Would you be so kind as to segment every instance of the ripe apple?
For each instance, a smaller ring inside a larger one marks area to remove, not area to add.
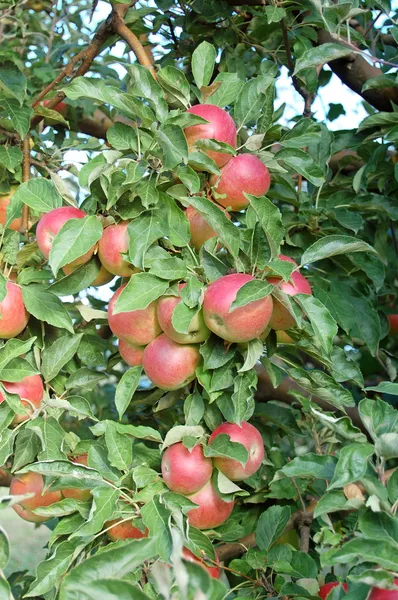
[[[238,442],[245,446],[248,452],[248,460],[244,466],[236,460],[225,458],[214,457],[214,465],[232,481],[240,481],[246,479],[255,473],[259,468],[264,458],[264,445],[262,437],[260,433],[254,426],[247,422],[243,421],[241,425],[233,424],[226,422],[217,427],[210,436],[209,444],[220,434],[226,434],[230,436],[231,442]]]
[[[286,282],[277,277],[270,277],[268,281],[279,288],[283,292],[290,296],[294,296],[300,293],[312,295],[312,290],[307,280],[302,274],[297,271],[292,273],[290,280]],[[283,331],[289,329],[295,325],[295,320],[286,307],[274,297],[272,315],[269,323],[272,329]],[[283,255],[279,255],[279,259],[287,261],[297,265],[294,260]]]
[[[72,498],[77,500],[86,501],[91,500],[91,491],[86,489],[87,490],[76,488],[66,488],[62,490],[62,495],[66,498]],[[79,464],[86,466],[88,465],[88,454],[86,453],[75,457],[70,458],[71,462]]]
[[[225,522],[231,514],[234,506],[234,501],[225,502],[219,495],[210,480],[201,490],[192,495],[188,496],[190,500],[198,505],[198,507],[190,509],[187,514],[188,520],[190,525],[199,529],[211,529],[219,526]]]
[[[139,366],[143,364],[143,354],[146,346],[133,345],[128,343],[123,340],[119,340],[118,349],[119,347],[119,352],[123,360],[130,366]]]
[[[86,216],[85,212],[77,208],[70,206],[67,206],[54,209],[42,216],[38,223],[36,231],[36,237],[39,248],[44,257],[48,260],[50,253],[54,238],[66,222],[72,219],[80,219]],[[87,262],[93,255],[95,249],[95,245],[82,256],[79,257],[66,266],[72,269]]]
[[[319,596],[322,600],[326,600],[326,599],[329,594],[331,590],[339,585],[339,582],[330,582],[321,586],[319,592]],[[348,585],[345,583],[341,584],[346,593],[348,590]]]
[[[398,314],[388,314],[387,317],[390,325],[390,329],[389,333],[393,335],[394,335],[398,334]]]
[[[195,377],[195,371],[200,362],[199,345],[182,345],[170,339],[167,335],[163,333],[156,338],[145,348],[143,358],[143,367],[148,377],[153,384],[161,389],[170,390],[175,390],[180,388],[192,381]]]
[[[161,468],[164,481],[171,491],[186,495],[194,493],[201,489],[210,480],[213,470],[212,459],[204,457],[202,445],[195,446],[191,451],[184,446],[182,442],[171,445],[167,448],[162,457]]]
[[[230,207],[234,211],[239,211],[245,208],[249,205],[249,200],[245,197],[244,192],[256,196],[263,196],[268,190],[270,186],[270,175],[268,169],[259,158],[251,154],[246,153],[233,157],[221,170],[221,176],[213,175],[210,181],[213,188],[217,202],[226,208]]]
[[[4,228],[6,221],[6,211],[9,204],[12,196],[18,187],[18,186],[14,185],[10,187],[10,192],[4,196],[0,196],[0,222]],[[15,231],[19,231],[21,227],[22,223],[21,217],[20,217],[13,220],[9,226],[9,228]]]
[[[68,110],[68,106],[65,102],[61,101],[56,105],[56,106],[51,109],[52,110],[56,111],[64,117],[66,117]],[[47,107],[51,100],[52,99],[47,99],[43,101],[43,107]],[[49,120],[52,121],[52,119]]]
[[[40,523],[48,520],[52,517],[47,517],[34,514],[32,511],[37,508],[43,506],[48,506],[61,500],[62,496],[60,491],[46,492],[43,493],[44,485],[44,481],[42,475],[33,472],[29,472],[24,474],[13,477],[10,486],[10,495],[21,495],[29,493],[34,493],[33,497],[23,500],[19,503],[11,506],[19,516],[25,520],[36,523]]]
[[[134,273],[140,271],[123,258],[121,253],[127,253],[129,246],[129,238],[127,229],[129,221],[123,221],[109,226],[104,229],[102,236],[98,244],[98,256],[102,264],[109,273],[123,277],[129,277]]]
[[[134,519],[128,521],[124,521],[120,522],[122,519],[115,519],[105,523],[105,528],[112,527],[107,532],[109,538],[113,541],[123,540],[130,539],[139,539],[143,538],[148,537],[148,530],[147,528],[143,531],[133,525]]]
[[[115,292],[110,301],[108,307],[108,320],[110,328],[116,337],[133,345],[146,345],[156,338],[161,332],[156,313],[157,305],[157,301],[151,302],[145,309],[113,314],[114,307],[116,302],[126,285],[126,283]]]
[[[175,307],[182,301],[180,296],[163,296],[158,300],[157,315],[160,326],[165,333],[173,340],[181,344],[186,344],[199,343],[204,341],[210,336],[210,331],[204,321],[202,309],[195,315],[190,324],[187,334],[177,332],[172,323],[172,317]],[[186,284],[179,285],[179,291],[183,288]]]
[[[207,240],[217,236],[217,234],[202,216],[191,205],[186,209],[185,213],[190,225],[190,243],[198,252],[201,247]],[[224,209],[220,208],[228,219],[231,219],[230,214]]]
[[[261,336],[268,324],[271,317],[273,304],[271,296],[253,301],[230,312],[230,308],[236,297],[238,290],[248,282],[255,279],[251,275],[240,273],[234,273],[220,278],[210,284],[205,293],[203,307],[204,320],[209,329],[225,340],[232,342],[246,342]]]
[[[41,377],[38,375],[27,376],[18,382],[8,382],[2,381],[4,388],[10,393],[19,395],[23,406],[27,409],[27,413],[24,415],[15,415],[13,422],[15,425],[28,419],[33,410],[32,405],[36,408],[40,407],[44,392],[44,389]],[[0,392],[0,404],[5,400],[1,390]]]
[[[23,300],[22,291],[20,287],[15,283],[8,281],[6,285],[6,296],[0,303],[0,339],[9,339],[18,336],[25,328],[29,319],[29,314],[26,310]]]
[[[196,141],[202,139],[214,139],[220,142],[226,143],[235,148],[237,144],[237,135],[235,123],[229,114],[224,110],[215,105],[209,104],[199,104],[190,108],[188,112],[201,117],[210,122],[187,127],[184,131],[187,141],[189,147],[194,146]],[[210,150],[206,150],[206,154],[214,160],[219,168],[224,165],[231,159],[231,155]]]
[[[90,286],[99,287],[108,283],[114,279],[114,275],[110,273],[101,265],[98,273],[96,277],[90,284]],[[72,267],[69,265],[64,266],[66,267],[61,267],[66,276],[70,274],[79,267]]]
[[[374,587],[372,589],[368,600],[398,600],[398,589],[394,590],[391,590]],[[398,587],[398,578],[394,579],[394,584]]]
[[[220,578],[221,571],[220,567],[207,565],[203,560],[199,558],[191,552],[188,548],[184,547],[182,551],[182,555],[185,560],[189,562],[196,563],[203,567],[208,573],[212,577],[216,579]]]

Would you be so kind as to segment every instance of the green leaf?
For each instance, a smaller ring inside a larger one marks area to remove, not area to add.
[[[145,254],[149,247],[157,240],[161,238],[166,234],[164,221],[161,212],[157,210],[143,213],[138,217],[130,222],[128,226],[129,244],[129,257],[131,262],[137,267],[144,268],[144,260]]]
[[[4,166],[9,172],[15,173],[16,168],[22,163],[23,154],[19,148],[15,146],[10,146],[2,145],[0,148],[0,164]]]
[[[288,477],[293,477],[314,478],[331,480],[334,474],[336,466],[336,458],[332,456],[325,456],[309,453],[304,456],[298,456],[284,466],[281,470],[282,473]]]
[[[98,533],[103,527],[106,521],[112,517],[116,506],[116,503],[120,495],[120,490],[104,486],[95,488],[92,490],[93,502],[88,521],[81,526],[78,530],[71,534],[70,538],[83,537],[87,537]]]
[[[29,351],[33,345],[36,340],[36,337],[33,337],[28,340],[24,341],[17,339],[11,339],[6,342],[0,349],[0,371],[4,369],[9,362],[15,358],[23,355]]]
[[[54,209],[62,206],[63,201],[52,181],[42,178],[34,178],[20,185],[13,196],[13,201],[29,206],[33,210],[46,213]]]
[[[368,391],[372,391],[377,392],[381,394],[398,395],[398,383],[394,383],[385,381],[387,382],[382,382],[375,386],[366,387],[365,390]],[[392,413],[395,413],[397,411],[392,410]],[[373,400],[372,403],[374,402]]]
[[[247,462],[249,457],[247,449],[243,444],[231,441],[229,434],[219,434],[203,449],[205,457],[218,457],[234,459],[244,466]]]
[[[235,299],[231,305],[229,312],[232,312],[236,309],[244,306],[250,303],[264,298],[270,295],[272,291],[274,286],[266,281],[257,279],[246,282],[239,290],[236,295]]]
[[[277,257],[279,253],[280,244],[284,236],[284,228],[282,224],[282,216],[280,210],[266,196],[258,197],[247,194],[245,194],[250,202],[250,207],[254,212],[266,236],[271,252],[271,259]]]
[[[24,74],[18,69],[14,63],[7,61],[0,65],[0,90],[4,96],[18,101],[21,106],[25,96],[27,85],[27,80]]]
[[[317,577],[318,569],[314,559],[310,555],[300,551],[293,552],[290,562],[281,560],[274,564],[274,569],[278,572],[282,572],[289,575],[294,578],[303,579],[301,578],[310,579],[314,579]]]
[[[169,561],[172,548],[172,540],[169,526],[168,524],[171,513],[160,500],[156,495],[155,497],[143,506],[141,510],[142,518],[145,525],[149,530],[151,536],[156,542],[157,551],[161,558],[167,562]]]
[[[30,364],[27,360],[18,357],[11,360],[0,372],[0,377],[2,381],[9,382],[20,382],[24,377],[28,377],[41,373],[38,369]]]
[[[46,381],[51,381],[59,373],[62,368],[76,353],[83,336],[82,334],[71,336],[63,336],[59,338],[51,345],[45,349],[42,355],[42,373]]]
[[[314,517],[317,518],[322,515],[337,512],[354,509],[355,510],[359,509],[364,503],[360,498],[354,498],[348,501],[343,491],[334,490],[325,494],[319,499],[314,512]]]
[[[282,534],[290,518],[290,510],[288,507],[278,506],[271,506],[261,514],[257,522],[256,531],[256,545],[262,550],[268,551],[275,542]]]
[[[365,118],[359,125],[358,132],[362,131],[369,128],[380,127],[382,128],[385,127],[389,129],[397,125],[398,123],[398,114],[395,112],[378,112]]]
[[[327,308],[317,299],[312,296],[304,294],[297,294],[295,298],[306,314],[310,321],[316,337],[321,347],[323,347],[327,354],[331,353],[334,338],[337,334],[338,330],[338,326]]]
[[[238,130],[244,125],[252,121],[257,121],[260,116],[262,108],[267,104],[267,95],[272,91],[273,95],[273,78],[269,76],[263,76],[261,75],[246,82],[241,89],[235,103],[233,116],[237,126]]]
[[[176,125],[168,124],[160,128],[157,133],[159,145],[163,154],[163,167],[166,171],[172,169],[181,163],[187,163],[188,159],[188,144],[182,128]]]
[[[341,385],[335,382],[335,380],[324,372],[314,369],[309,371],[299,368],[291,368],[288,372],[293,379],[303,388],[313,394],[321,398],[333,406],[340,409],[346,407],[355,406],[355,401],[351,393]]]
[[[264,9],[268,23],[270,24],[279,22],[286,16],[286,12],[284,8],[279,7],[275,6],[271,5],[273,6],[265,6]]]
[[[302,56],[298,58],[296,62],[294,74],[296,74],[301,71],[309,68],[323,65],[331,61],[347,56],[355,51],[352,49],[342,45],[334,43],[325,43],[307,50]]]
[[[283,147],[298,148],[303,148],[312,144],[318,140],[320,140],[321,134],[321,130],[319,124],[307,118],[304,118],[297,122],[295,126],[282,137],[281,144]]]
[[[339,564],[355,564],[358,562],[369,562],[393,571],[397,571],[398,567],[398,555],[396,546],[385,541],[370,539],[359,537],[345,543],[340,547],[332,549],[321,554],[321,562],[322,566],[331,566]]]
[[[236,73],[223,72],[218,74],[213,83],[215,91],[206,97],[206,103],[214,104],[222,108],[233,104],[236,99],[239,95],[244,83]]]
[[[25,137],[29,130],[31,118],[33,114],[33,110],[27,105],[20,106],[20,103],[16,100],[1,98],[0,101],[0,106],[3,110],[0,110],[0,119],[7,119],[7,124],[12,126],[22,139]]]
[[[192,168],[187,165],[179,165],[176,170],[176,177],[181,180],[181,181],[188,189],[191,194],[197,193],[200,189],[200,180],[197,174]]]
[[[129,404],[138,386],[142,372],[142,368],[139,366],[135,366],[125,372],[117,386],[115,394],[115,403],[117,411],[118,411],[119,419],[121,419]]]
[[[244,363],[237,373],[239,373],[253,369],[257,363],[264,351],[263,343],[259,338],[254,340],[250,340],[247,344],[247,350]]]
[[[375,442],[381,435],[398,432],[398,411],[388,403],[376,398],[377,399],[364,399],[359,402],[359,413],[361,420]],[[396,385],[388,382],[384,382],[387,386]],[[384,384],[379,384],[379,386]]]
[[[175,67],[171,66],[167,66],[159,70],[158,75],[158,82],[167,93],[168,99],[174,102],[176,101],[185,107],[188,107],[190,100],[190,86],[183,72]]]
[[[91,370],[85,367],[81,367],[83,368],[78,369],[72,373],[66,382],[65,385],[66,390],[70,390],[81,387],[87,390],[94,390],[98,382],[106,376],[106,374],[97,371]],[[80,346],[82,342],[78,345]]]
[[[248,420],[252,416],[255,406],[253,396],[253,391],[256,387],[257,383],[257,375],[255,371],[251,370],[239,374],[234,381],[234,391],[232,395],[232,401],[234,409],[234,422],[240,425],[244,421]]]
[[[56,419],[52,416],[47,418],[39,417],[27,422],[26,428],[35,432],[39,439],[41,444],[41,451],[38,455],[38,460],[50,460],[65,459],[65,454],[62,448],[65,448],[65,439],[66,433]],[[21,470],[23,472],[31,467],[34,471],[34,465],[30,465]]]
[[[88,216],[81,219],[69,219],[62,227],[56,235],[53,240],[50,252],[49,262],[55,276],[56,276],[60,268],[83,256],[98,242],[102,235],[103,230],[101,222],[94,216]]]
[[[372,445],[365,443],[353,443],[340,449],[338,460],[333,478],[329,486],[328,490],[338,488],[361,479],[362,476],[366,473],[368,466],[368,460],[374,452],[374,449]]]
[[[300,174],[311,183],[315,186],[318,187],[322,186],[325,181],[323,171],[321,168],[308,153],[296,148],[286,148],[279,151],[275,156],[280,161],[282,161],[294,171]]]
[[[214,68],[217,53],[215,47],[211,44],[205,41],[203,41],[194,51],[192,55],[192,64],[191,62],[193,76],[196,84],[199,89],[203,86],[207,86],[209,84]]]
[[[9,541],[6,533],[1,527],[0,529],[0,569],[2,570],[6,567],[9,560],[10,549],[9,546]]]
[[[338,255],[351,253],[354,252],[367,252],[373,254],[377,254],[376,250],[366,242],[355,237],[338,235],[327,235],[317,241],[304,251],[301,260],[301,266],[311,263]]]
[[[23,301],[28,312],[38,319],[56,327],[63,328],[74,334],[73,324],[70,316],[65,306],[58,297],[38,284],[30,284],[32,285],[22,287]]]
[[[162,279],[169,281],[177,280],[186,278],[188,274],[187,268],[183,260],[174,256],[169,258],[159,259],[154,262],[150,269],[150,273]]]
[[[376,513],[370,510],[368,510],[360,515],[358,524],[360,529],[365,536],[374,540],[386,540],[386,541],[396,545],[398,551],[398,520],[395,518],[385,513],[381,512]]]
[[[168,282],[148,273],[137,273],[132,276],[118,298],[114,308],[113,314],[117,314],[146,308],[150,303],[164,294],[168,287]]]
[[[180,247],[187,246],[190,240],[190,228],[188,220],[185,215],[185,214],[177,205],[174,199],[167,195],[161,192],[160,197],[162,207],[166,214],[163,223],[164,230],[166,230],[168,238],[173,245]]]
[[[218,336],[212,335],[204,343],[200,345],[200,353],[204,360],[204,364],[203,366],[205,370],[212,369],[216,369],[228,363],[235,355],[235,349],[230,346],[226,348],[222,340]]]

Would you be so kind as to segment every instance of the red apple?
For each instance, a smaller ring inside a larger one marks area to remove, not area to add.
[[[217,236],[217,234],[202,216],[191,205],[186,209],[185,213],[190,225],[190,243],[198,252],[201,247],[207,240]],[[224,209],[220,208],[228,219],[231,219],[229,213]]]
[[[200,490],[193,495],[187,496],[190,500],[198,505],[198,507],[190,509],[187,514],[190,525],[199,529],[211,529],[219,526],[227,520],[231,514],[234,506],[234,501],[226,502],[220,497],[210,481]]]
[[[161,334],[145,348],[143,358],[143,366],[146,373],[151,382],[156,386],[162,389],[169,390],[173,390],[181,388],[190,382],[195,378],[195,371],[200,362],[199,346],[195,345],[181,345],[172,340],[165,334]]]
[[[181,441],[172,445],[167,448],[162,457],[161,469],[164,481],[170,490],[184,495],[196,492],[202,488],[210,480],[213,470],[212,459],[204,457],[202,445],[195,446],[191,451],[186,448]]]
[[[157,305],[156,301],[150,303],[145,309],[113,314],[114,307],[116,302],[126,285],[126,284],[119,288],[112,297],[109,303],[108,310],[108,318],[109,326],[116,337],[133,345],[146,345],[156,338],[161,332],[156,313]]]
[[[32,511],[39,507],[50,505],[61,500],[62,496],[60,491],[47,492],[43,492],[44,482],[42,475],[32,472],[13,477],[10,486],[10,495],[21,495],[29,493],[34,493],[33,497],[23,500],[19,503],[12,506],[15,511],[22,518],[27,521],[39,523],[49,520],[52,517],[46,517],[34,514]]]
[[[276,277],[272,277],[267,280],[278,287],[281,291],[290,296],[294,296],[300,293],[312,295],[312,290],[307,280],[302,274],[297,271],[292,273],[290,280],[286,282]],[[295,325],[295,320],[286,307],[274,297],[272,315],[269,323],[272,329],[284,331],[291,328]],[[297,263],[292,259],[283,255],[279,255],[279,259],[293,263],[297,266]]]
[[[394,590],[391,590],[374,587],[372,589],[368,600],[398,600],[398,589]],[[398,587],[398,578],[394,579],[394,584]]]
[[[204,341],[210,336],[210,331],[205,324],[202,309],[197,313],[192,320],[189,326],[189,330],[187,334],[177,332],[172,323],[172,317],[175,307],[182,301],[180,296],[164,296],[159,299],[157,309],[157,315],[160,326],[165,333],[173,340],[181,344],[186,344],[199,343]],[[179,285],[179,290],[186,286],[186,284]]]
[[[65,102],[61,101],[56,105],[56,106],[51,109],[57,112],[63,116],[64,117],[66,117],[68,110],[68,106]],[[46,107],[48,106],[52,99],[47,99],[43,101],[43,106]]]
[[[33,410],[32,405],[37,409],[41,404],[44,392],[43,384],[40,375],[25,376],[20,382],[8,382],[2,381],[4,388],[10,393],[19,395],[23,406],[27,409],[27,413],[24,415],[15,415],[13,422],[15,425],[28,419]],[[4,397],[0,390],[0,403],[4,402]]]
[[[133,345],[126,342],[122,340],[119,340],[118,349],[119,347],[119,352],[124,361],[130,366],[139,366],[143,364],[143,354],[146,346]]]
[[[85,489],[73,488],[66,488],[62,490],[62,495],[66,498],[72,498],[77,500],[86,501],[91,500],[91,494],[90,490]],[[75,457],[70,458],[71,462],[79,464],[86,466],[88,465],[88,454],[86,453]]]
[[[98,273],[96,277],[90,284],[90,286],[99,287],[108,283],[114,279],[114,275],[110,273],[101,265]],[[62,269],[66,276],[70,274],[79,267],[72,267],[68,265],[62,268]]]
[[[139,539],[143,538],[148,537],[148,530],[146,527],[144,532],[133,525],[134,519],[126,521],[122,521],[121,519],[115,519],[105,523],[105,528],[112,527],[107,532],[109,538],[113,541],[123,540],[130,539]]]
[[[393,335],[396,334],[394,335],[398,334],[398,314],[388,314],[387,317],[390,325],[390,329],[389,333]]]
[[[205,124],[200,124],[187,127],[184,131],[189,147],[194,146],[196,141],[202,139],[214,139],[220,142],[226,143],[235,148],[237,143],[237,135],[235,123],[231,117],[227,112],[215,105],[209,104],[199,104],[190,108],[188,112],[201,117],[209,122]],[[224,165],[231,159],[231,155],[210,150],[206,150],[206,154],[214,160],[219,168]]]
[[[244,193],[250,194],[256,196],[263,196],[268,190],[270,186],[270,175],[268,169],[259,158],[251,154],[242,154],[232,158],[221,170],[221,176],[213,175],[210,181],[214,189],[216,201],[226,208],[230,208],[234,211],[239,211],[245,208],[249,205],[249,200],[245,197]]]
[[[203,307],[204,320],[209,329],[225,340],[232,342],[245,342],[260,337],[268,325],[272,312],[272,297],[268,296],[251,302],[230,312],[230,308],[236,297],[238,290],[248,282],[254,280],[252,276],[240,273],[235,273],[222,277],[210,284],[205,293]]]
[[[248,460],[244,466],[236,460],[216,457],[214,461],[215,466],[230,479],[233,481],[240,481],[246,479],[255,473],[259,468],[264,458],[264,445],[262,437],[260,433],[254,426],[249,423],[244,421],[241,425],[233,424],[227,422],[220,425],[214,430],[209,439],[210,444],[219,434],[225,434],[229,435],[231,442],[238,442],[245,446],[248,452]]]
[[[127,253],[129,246],[129,238],[127,228],[130,222],[126,221],[122,221],[104,228],[103,234],[98,245],[98,256],[105,269],[112,274],[124,277],[129,277],[134,273],[140,271],[123,258],[121,253]]]
[[[319,596],[322,600],[326,600],[326,599],[329,594],[331,590],[339,585],[339,582],[330,582],[321,586],[319,592]],[[347,592],[348,590],[348,585],[345,583],[342,584],[344,590]]]
[[[42,216],[38,223],[36,231],[36,237],[39,248],[44,257],[48,260],[54,238],[61,229],[65,223],[71,219],[80,219],[87,216],[85,212],[77,208],[70,206],[67,206],[54,209]],[[72,269],[89,261],[92,256],[96,246],[94,245],[90,250],[66,266]]]
[[[18,336],[25,328],[29,319],[29,314],[26,310],[23,300],[22,291],[20,287],[15,283],[8,281],[6,285],[6,296],[0,303],[0,339],[9,339]]]
[[[220,578],[221,571],[220,567],[216,566],[210,566],[206,564],[203,560],[199,558],[191,552],[188,548],[184,547],[182,553],[184,559],[189,562],[196,563],[203,567],[208,573],[212,577],[216,579]]]
[[[18,189],[18,186],[11,186],[10,192],[5,196],[0,196],[0,222],[4,228],[6,221],[6,211],[9,204],[12,196],[14,192]],[[9,226],[9,228],[15,231],[19,231],[21,227],[22,223],[21,217],[20,217],[13,220]]]

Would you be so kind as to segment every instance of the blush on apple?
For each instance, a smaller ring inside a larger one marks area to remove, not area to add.
[[[175,390],[183,387],[194,379],[196,369],[199,365],[201,359],[198,345],[179,344],[171,339],[164,333],[156,338],[145,348],[143,358],[143,366],[147,376],[154,385],[162,389],[169,390]]]
[[[104,229],[102,236],[98,244],[98,256],[102,264],[106,270],[114,275],[125,277],[129,277],[140,270],[137,269],[123,258],[122,253],[127,253],[129,248],[128,221],[123,221],[109,226]]]
[[[6,221],[6,211],[9,204],[12,196],[18,187],[13,185],[10,189],[10,192],[4,196],[0,196],[0,222],[4,228]],[[14,219],[9,226],[9,228],[15,231],[20,231],[22,223],[22,217],[17,217],[19,218]]]
[[[123,340],[119,340],[118,349],[119,347],[119,352],[124,361],[130,366],[139,366],[143,364],[143,354],[146,346],[133,345],[128,343]]]
[[[202,489],[192,495],[187,497],[198,506],[188,511],[187,516],[190,525],[202,530],[215,528],[221,525],[228,519],[232,512],[234,505],[234,501],[228,502],[224,501],[218,494],[213,484],[209,481]]]
[[[372,589],[368,600],[398,600],[398,589],[394,590],[385,589],[374,587]],[[398,578],[394,579],[394,584],[398,587]]]
[[[217,234],[202,216],[191,205],[186,209],[185,213],[190,225],[190,243],[198,252],[201,247],[207,240],[217,236]],[[219,207],[224,213],[227,218],[230,219],[232,218],[226,210]],[[219,206],[214,203],[217,207]]]
[[[207,564],[201,559],[191,552],[188,548],[184,547],[182,551],[182,555],[185,560],[189,562],[196,563],[203,567],[208,573],[211,577],[217,579],[220,577],[221,571],[220,567],[215,565],[211,566]]]
[[[52,517],[46,517],[34,514],[32,511],[39,507],[48,506],[63,499],[60,491],[56,491],[48,492],[44,491],[44,481],[42,475],[33,472],[29,472],[24,474],[13,477],[10,486],[10,495],[22,495],[30,493],[34,493],[34,496],[25,500],[21,500],[18,504],[14,504],[12,507],[19,516],[25,520],[36,523],[40,523],[48,520]]]
[[[68,498],[72,498],[83,501],[87,501],[91,499],[91,494],[90,490],[86,489],[72,488],[65,488],[61,490],[63,497]],[[84,454],[70,458],[71,462],[79,464],[86,466],[88,465],[88,454],[86,453]]]
[[[390,329],[389,333],[393,335],[394,335],[398,334],[398,314],[388,314],[387,317],[390,325]]]
[[[12,281],[8,281],[6,285],[6,296],[0,303],[0,339],[9,339],[17,336],[26,328],[29,318],[29,314],[26,309],[23,300],[21,287]]]
[[[204,457],[202,445],[197,445],[191,450],[187,449],[181,441],[172,445],[167,448],[162,457],[161,467],[163,479],[170,490],[182,494],[191,494],[201,489],[210,480],[213,470],[212,459]]]
[[[248,460],[244,466],[236,460],[228,458],[215,457],[214,462],[215,466],[232,481],[240,481],[246,479],[252,475],[259,469],[264,458],[264,445],[262,437],[260,433],[254,426],[247,422],[243,421],[241,425],[229,423],[223,423],[214,430],[209,439],[210,444],[218,435],[223,434],[229,435],[231,442],[238,442],[245,446],[248,452]]]
[[[40,407],[44,393],[44,389],[41,377],[38,375],[27,376],[23,378],[18,382],[8,382],[2,381],[4,388],[10,393],[19,395],[23,406],[25,407],[27,411],[25,415],[15,415],[13,422],[15,424],[21,423],[29,418],[33,411],[33,407],[36,408]],[[0,390],[0,405],[5,399]]]
[[[330,582],[321,586],[319,592],[319,596],[322,600],[326,600],[326,599],[329,594],[331,590],[339,585],[339,582]],[[348,590],[348,585],[345,583],[342,584],[344,590],[347,592]]]
[[[143,531],[133,525],[135,519],[124,521],[120,519],[115,519],[105,523],[105,528],[108,529],[107,533],[109,538],[113,541],[123,540],[130,539],[140,539],[148,537],[148,530],[147,528]],[[112,527],[109,529],[107,528]]]
[[[160,326],[167,336],[176,342],[182,344],[190,344],[203,342],[209,337],[210,331],[205,324],[202,309],[193,317],[186,334],[178,332],[174,327],[172,323],[172,317],[174,309],[182,300],[180,296],[163,296],[158,300],[157,311],[157,315]],[[179,292],[183,287],[187,284],[181,284],[179,287]]]

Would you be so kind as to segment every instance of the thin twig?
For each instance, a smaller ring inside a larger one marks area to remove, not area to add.
[[[374,19],[371,20],[367,26],[363,34],[363,37],[367,38],[366,37],[369,32],[373,27],[379,18],[383,13],[383,12],[381,9]]]
[[[28,133],[23,140],[23,162],[22,166],[23,174],[23,182],[29,181],[30,177],[30,137]],[[21,232],[26,233],[29,228],[29,209],[28,205],[24,204],[22,210],[22,215]]]

